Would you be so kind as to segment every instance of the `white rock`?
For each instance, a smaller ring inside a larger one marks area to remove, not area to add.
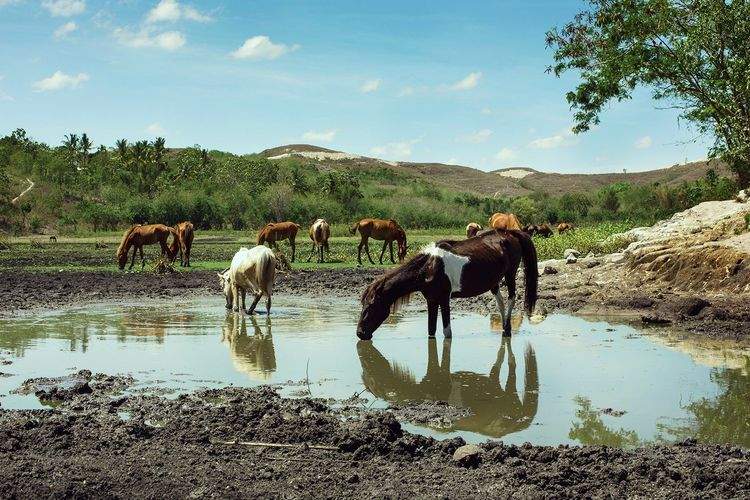
[[[577,258],[575,255],[571,254],[569,254],[566,258],[566,263],[569,264],[575,263],[577,262]]]
[[[563,258],[567,260],[572,254],[576,258],[580,256],[580,252],[574,249],[569,248],[565,250],[563,254]]]

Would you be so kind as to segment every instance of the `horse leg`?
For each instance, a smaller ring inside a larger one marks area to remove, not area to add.
[[[132,270],[136,256],[137,252],[137,247],[135,246],[133,246],[133,253],[130,266],[129,265],[129,270]]]
[[[443,328],[443,333],[445,338],[452,338],[452,333],[450,323],[450,296],[449,294],[441,301],[440,306]]]
[[[255,292],[255,296],[250,308],[248,311],[248,314],[253,314],[258,303],[262,295],[262,291]]]
[[[517,392],[516,381],[517,383],[516,370],[516,362],[515,357],[513,353],[511,344],[509,338],[504,338],[503,343],[507,342],[508,360],[508,375],[505,388],[504,390],[506,394],[510,394],[515,395]]]
[[[139,249],[141,259],[142,267],[142,271],[145,267],[145,259],[143,251],[143,246],[140,246]]]
[[[369,245],[368,240],[365,240],[364,246],[365,248],[366,254],[370,263],[373,265],[374,265],[374,263],[371,257],[369,250]]]
[[[390,253],[390,259],[393,264],[395,264],[393,249],[393,241],[390,241],[389,245]]]
[[[379,258],[379,262],[382,266],[383,262],[383,256],[388,245],[388,240],[384,241],[383,247]]]
[[[363,240],[361,240],[358,246],[358,253],[357,258],[359,266],[362,266],[361,253],[363,245]]]
[[[230,292],[232,296],[232,303],[233,305],[232,310],[235,312],[239,312],[239,290],[237,285],[233,283],[231,286],[231,288]]]
[[[320,244],[322,245],[319,245],[319,252],[320,258],[319,263],[324,263],[324,244]]]
[[[437,322],[438,302],[428,301],[428,334],[430,338],[434,338],[436,331]]]
[[[511,315],[514,307],[516,296],[516,286],[515,279],[516,281],[515,273],[507,272],[505,277],[506,285],[508,289],[508,308],[504,318],[503,337],[511,337]]]
[[[500,311],[501,317],[501,321],[503,325],[503,328],[505,328],[506,319],[505,316],[505,308],[504,301],[501,294],[500,289],[500,285],[498,284],[491,289],[491,292],[494,296],[497,304]]]
[[[314,242],[313,241],[312,246],[311,252],[306,262],[310,262],[312,258],[313,255],[316,254],[316,243]]]
[[[294,238],[290,238],[290,243],[292,251],[292,255],[291,262],[294,262],[295,260],[296,247],[295,240]]]
[[[244,313],[245,312],[246,302],[246,290],[247,289],[243,288],[241,290],[241,309]]]

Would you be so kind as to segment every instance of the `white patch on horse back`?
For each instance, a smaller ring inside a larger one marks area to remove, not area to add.
[[[445,272],[451,284],[451,293],[461,292],[461,279],[464,266],[470,261],[469,257],[458,255],[437,246],[433,243],[422,249],[422,253],[441,258],[443,262]]]

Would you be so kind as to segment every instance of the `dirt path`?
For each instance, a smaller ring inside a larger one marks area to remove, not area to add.
[[[686,443],[680,445],[648,447],[630,451],[604,447],[569,447],[511,446],[489,441],[462,463],[453,461],[454,452],[465,443],[459,438],[443,441],[407,433],[389,412],[366,412],[352,407],[334,411],[319,400],[279,398],[270,388],[208,390],[170,400],[154,396],[114,396],[131,381],[87,375],[91,381],[65,393],[43,392],[56,400],[56,408],[48,411],[0,411],[0,481],[3,498],[69,497],[86,498],[172,498],[345,497],[374,498],[448,497],[452,498],[509,497],[748,497],[750,493],[750,452],[735,447]],[[293,445],[287,448],[222,444],[237,440]],[[306,444],[327,445],[331,450],[309,449]]]
[[[20,201],[26,194],[32,190],[35,185],[35,183],[30,179],[28,178],[26,179],[29,184],[29,186],[10,202],[12,205],[17,206]]]

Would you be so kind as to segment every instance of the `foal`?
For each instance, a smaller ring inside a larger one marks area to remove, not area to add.
[[[521,259],[524,264],[525,286],[525,311],[531,316],[537,299],[537,287],[538,275],[536,251],[530,237],[521,231],[489,230],[469,239],[461,241],[442,241],[428,246],[406,263],[378,278],[369,285],[362,295],[362,310],[357,329],[357,336],[364,340],[371,339],[374,332],[388,316],[391,309],[396,310],[403,303],[407,303],[412,293],[421,292],[427,301],[428,315],[428,335],[433,336],[436,330],[438,308],[442,316],[443,332],[446,337],[452,336],[450,321],[450,297],[472,297],[490,291],[495,297],[502,316],[504,336],[511,336],[510,318],[515,304],[516,288],[516,275]],[[506,311],[500,291],[500,284],[504,278],[508,290],[509,302]]]

